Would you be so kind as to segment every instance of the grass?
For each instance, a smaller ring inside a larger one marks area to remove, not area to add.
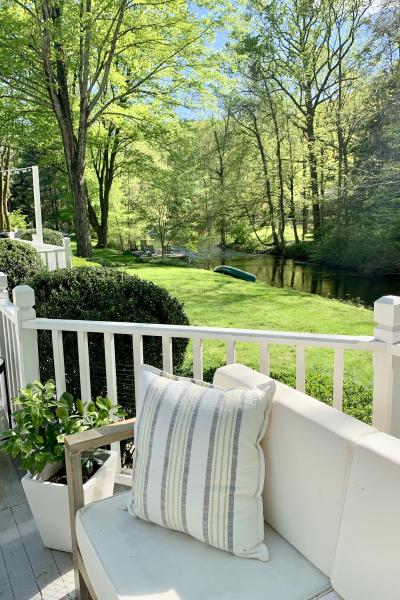
[[[306,332],[357,335],[371,335],[373,330],[373,314],[372,310],[284,288],[275,288],[261,282],[252,284],[200,269],[184,268],[136,263],[133,257],[124,255],[114,250],[94,250],[94,261],[111,262],[129,273],[151,281],[165,288],[183,303],[191,324],[195,325]],[[365,420],[370,421],[372,374],[371,356],[366,352],[348,351],[345,360],[345,407],[347,411]],[[331,402],[332,394],[333,352],[327,349],[308,348],[306,353],[307,375],[307,391],[324,401]],[[271,367],[273,375],[290,384],[294,384],[295,364],[295,353],[293,347],[273,345],[271,349]],[[225,349],[223,343],[213,342],[204,342],[204,368],[206,373],[211,374],[217,366],[223,364]],[[255,368],[259,366],[259,353],[254,344],[239,344],[237,348],[237,360]],[[189,348],[184,368],[186,374],[191,371],[191,349]],[[77,266],[89,263],[76,257],[73,262]]]
[[[273,239],[272,234],[272,230],[271,226],[266,226],[257,230],[258,238],[254,232],[251,233],[251,238],[254,243],[256,249],[265,250],[265,246],[259,241],[258,237],[266,243],[272,243]],[[294,243],[295,240],[292,223],[286,223],[284,235],[285,241],[288,244]],[[302,224],[298,222],[297,227],[298,236],[301,241],[302,238]],[[308,233],[305,237],[307,240],[312,239],[312,234]]]

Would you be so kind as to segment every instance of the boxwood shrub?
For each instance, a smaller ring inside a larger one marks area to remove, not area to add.
[[[343,411],[348,414],[366,423],[371,424],[372,420],[372,386],[365,382],[356,381],[350,377],[345,376],[343,383]],[[311,396],[329,405],[332,405],[333,395],[333,379],[332,375],[309,370],[306,377],[306,393]],[[283,369],[273,369],[270,376],[281,382],[294,388],[296,387],[296,379],[294,370],[290,371]],[[205,369],[203,376],[205,381],[212,383],[215,370],[223,364],[216,364]],[[181,374],[188,377],[192,377],[192,365],[189,363],[183,366]]]
[[[152,283],[113,269],[88,267],[82,267],[51,272],[33,278],[29,283],[35,289],[37,315],[44,318],[171,324],[187,325],[189,323],[182,304],[165,290]],[[117,371],[118,400],[130,414],[134,414],[134,385],[132,336],[119,334],[115,336],[115,344]],[[106,382],[104,348],[104,339],[102,334],[88,334],[91,375],[92,396],[106,394]],[[65,332],[63,336],[64,354],[66,372],[67,390],[76,396],[80,396],[80,391],[77,334]],[[40,332],[39,341],[41,376],[43,381],[54,377],[52,345],[50,332]],[[162,368],[162,351],[161,338],[145,336],[144,341],[144,362]],[[175,369],[180,370],[188,342],[184,339],[173,339],[173,356]]]
[[[8,287],[10,292],[15,286],[26,283],[28,279],[38,274],[44,273],[47,270],[39,254],[31,245],[12,239],[0,239],[0,271],[4,272],[8,278]]]
[[[43,239],[44,243],[63,247],[63,235],[58,231],[46,228],[43,228]],[[28,229],[20,232],[20,239],[32,241],[32,235],[36,233],[36,229]]]

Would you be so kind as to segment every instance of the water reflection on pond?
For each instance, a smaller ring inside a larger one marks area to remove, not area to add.
[[[295,260],[278,258],[270,255],[244,255],[219,252],[196,261],[206,268],[211,269],[220,264],[228,264],[255,274],[259,280],[277,287],[289,287],[302,291],[323,296],[362,303],[368,306],[372,306],[374,301],[381,296],[389,294],[400,295],[400,277],[366,275],[338,270],[320,265],[300,262]]]

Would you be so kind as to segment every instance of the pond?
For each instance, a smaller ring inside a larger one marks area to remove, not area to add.
[[[248,255],[220,251],[195,260],[205,268],[212,269],[217,265],[228,264],[250,272],[256,275],[257,279],[277,287],[289,287],[302,291],[327,297],[361,303],[367,306],[373,306],[374,301],[380,297],[387,294],[400,295],[400,277],[367,275],[335,269],[330,267],[267,255]]]

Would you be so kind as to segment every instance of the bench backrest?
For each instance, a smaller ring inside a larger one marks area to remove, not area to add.
[[[266,521],[307,558],[328,576],[332,576],[346,491],[355,445],[361,440],[375,435],[377,430],[287,386],[278,383],[267,433],[263,443],[266,465],[266,477],[264,493],[264,508]],[[223,387],[254,387],[266,380],[264,376],[242,365],[228,365],[216,371],[214,383]]]
[[[333,587],[344,598],[352,600],[394,600],[400,597],[400,440],[383,433],[376,433],[361,440],[355,448],[347,489],[332,578]]]

